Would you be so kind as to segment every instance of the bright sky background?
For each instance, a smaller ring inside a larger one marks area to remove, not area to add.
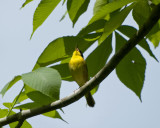
[[[63,109],[65,113],[60,112],[61,116],[70,124],[66,124],[66,123],[58,119],[53,119],[46,117],[42,116],[38,116],[28,119],[29,123],[35,128],[95,128],[99,127],[104,128],[160,128],[160,123],[159,119],[160,115],[160,83],[160,76],[159,78],[160,71],[159,64],[145,52],[143,52],[144,57],[147,58],[147,67],[145,80],[144,87],[142,93],[142,98],[143,102],[141,103],[136,95],[122,84],[118,79],[114,70],[101,84],[99,90],[94,96],[96,103],[95,107],[93,108],[86,107],[86,102],[84,98],[80,99],[79,101],[68,106]],[[31,71],[36,61],[41,53],[48,44],[53,40],[59,37],[63,36],[72,35],[76,35],[82,27],[84,27],[92,16],[92,9],[94,5],[95,0],[90,3],[90,7],[87,13],[80,17],[79,21],[76,24],[74,29],[72,28],[72,24],[68,16],[61,22],[59,22],[60,18],[64,14],[66,10],[65,6],[61,8],[61,5],[54,11],[40,28],[36,31],[31,40],[29,40],[32,30],[32,20],[34,11],[38,4],[38,1],[34,1],[21,10],[20,8],[24,1],[18,0],[0,0],[0,69],[0,89],[16,75],[22,74]],[[3,99],[0,95],[0,106],[2,109],[2,102],[11,102],[18,93],[22,86],[22,82],[18,82],[15,87],[11,88]],[[68,82],[63,82],[61,90],[61,97],[66,96],[71,93],[78,88],[75,82],[70,83]],[[154,50],[154,53],[160,61],[160,47]],[[129,19],[125,21],[125,24],[133,24],[136,26],[130,17]],[[154,49],[152,44],[150,49]],[[85,54],[86,59],[87,54]],[[8,126],[3,127],[8,128]]]

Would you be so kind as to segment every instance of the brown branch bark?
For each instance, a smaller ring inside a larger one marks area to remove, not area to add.
[[[78,100],[82,97],[88,92],[94,88],[94,87],[102,82],[115,68],[119,63],[138,43],[141,40],[145,37],[145,35],[149,33],[149,32],[155,24],[156,24],[160,17],[160,4],[158,4],[153,10],[150,16],[146,22],[140,30],[130,39],[128,41],[110,60],[98,73],[83,86],[77,90],[72,94],[64,98],[54,102],[48,105],[34,109],[24,110],[16,114],[3,118],[0,119],[0,127],[16,121],[20,121],[21,120],[20,118],[25,119],[47,112],[64,107]]]

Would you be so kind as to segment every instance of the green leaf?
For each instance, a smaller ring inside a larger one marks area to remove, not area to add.
[[[121,82],[134,92],[139,98],[141,101],[141,92],[143,87],[145,76],[146,62],[142,55],[141,54],[136,47],[130,51],[126,56],[118,65],[116,68],[116,71],[117,75]],[[116,34],[116,51],[118,51],[126,42],[126,40],[117,33]]]
[[[137,23],[139,26],[140,27],[142,27],[145,21],[147,20],[151,13],[151,9],[149,5],[147,0],[140,0],[140,1],[136,3],[135,8],[134,6],[132,14],[134,19]]]
[[[61,0],[41,0],[40,4],[38,6],[35,11],[33,19],[33,31],[31,35],[31,39],[33,35],[36,30],[39,26],[43,24],[43,23],[55,8]]]
[[[0,109],[0,118],[2,118],[6,116],[8,112],[8,109]]]
[[[62,21],[68,13],[67,10],[61,18],[60,21]]]
[[[127,26],[123,25],[125,26],[120,26],[118,29],[120,32],[130,38],[134,36],[133,35],[138,31],[136,29],[130,26]],[[155,59],[157,61],[158,61],[154,54],[152,52],[150,48],[146,39],[141,39],[143,40],[139,43],[137,44],[140,46],[149,53],[149,55]]]
[[[22,125],[21,128],[32,128],[32,126],[25,120]],[[10,128],[15,128],[17,126],[18,122],[14,122],[9,124]]]
[[[27,96],[25,93],[26,92],[22,92],[19,97],[17,102],[15,104],[17,104],[29,98]],[[18,96],[16,96],[13,102],[12,103],[8,102],[4,102],[3,105],[8,108],[10,109],[14,104],[15,99],[17,99]]]
[[[63,0],[62,6],[63,4],[64,6],[64,4],[66,1],[67,0]]]
[[[28,3],[32,2],[34,0],[26,0],[23,4],[21,8],[25,7]]]
[[[96,0],[93,10],[93,14],[95,14],[104,6],[108,3],[108,0]]]
[[[58,118],[67,123],[60,115],[55,109],[54,111],[52,111],[42,114],[42,115],[52,118]]]
[[[94,41],[87,41],[81,38],[72,36],[70,37],[65,37],[59,38],[51,42],[45,49],[40,56],[37,61],[37,64],[40,66],[46,66],[62,60],[67,58],[72,55],[72,54],[75,49],[75,48],[77,44],[79,48],[79,50],[80,48],[83,53],[90,45],[92,45]]]
[[[6,102],[3,103],[3,104],[6,108],[10,108],[12,105],[12,103]]]
[[[93,96],[98,90],[99,88],[99,85],[98,85],[90,91]]]
[[[23,109],[21,110],[31,109],[39,107],[43,106],[42,105],[34,102],[32,102],[24,104],[14,107],[14,109]]]
[[[43,67],[41,68],[40,68],[29,73],[23,74],[22,77],[23,82],[30,87],[38,91],[39,91],[43,94],[50,97],[56,99],[54,100],[58,100],[59,99],[59,95],[61,84],[61,78],[59,74],[56,70],[49,68]]]
[[[108,58],[112,51],[112,45],[111,47],[112,41],[112,35],[111,35],[103,42],[89,55],[86,60],[88,69],[89,76],[92,77],[104,66]]]
[[[149,38],[150,40],[153,44],[155,48],[158,47],[158,46],[160,42],[160,31],[156,32],[156,33],[151,35]]]
[[[67,8],[69,16],[73,23],[73,27],[74,25],[78,19],[87,9],[88,5],[90,1],[91,0],[68,0],[67,3]]]
[[[85,35],[83,38],[88,41],[94,41],[99,39],[103,33],[101,32],[96,32],[98,33],[93,33]]]
[[[117,13],[117,14],[110,18],[111,19],[107,22],[106,23],[104,27],[104,31],[100,39],[98,40],[101,42],[105,40],[113,31],[121,25],[131,10],[134,6],[136,4],[131,4],[131,5],[125,8],[121,11]],[[118,23],[117,21],[118,18]]]
[[[115,1],[105,5],[106,6],[101,7],[101,9],[96,13],[94,15],[89,22],[89,24],[90,24],[98,20],[103,19],[109,14],[113,12],[118,9],[119,9],[128,4],[132,2],[139,1],[137,0],[117,0],[119,1]]]
[[[160,3],[160,0],[152,0],[153,3],[157,5]]]
[[[3,97],[7,91],[17,82],[20,80],[21,80],[21,76],[19,75],[17,76],[16,76],[9,82],[4,86],[0,93],[2,94]]]
[[[61,77],[62,80],[73,81],[71,74],[69,70],[69,68],[68,63],[64,63],[62,64],[61,64],[50,67],[51,68],[55,69],[60,73]]]
[[[20,95],[18,99],[18,103],[19,103],[29,98],[27,96],[24,90]]]
[[[78,36],[82,37],[89,33],[92,33],[90,32],[96,31],[100,29],[104,28],[104,26],[106,22],[106,20],[102,19],[100,20],[98,20],[88,25],[84,28],[78,33]]]
[[[26,92],[26,93],[29,98],[36,103],[40,104],[41,105],[46,105],[52,102],[57,100],[57,99],[50,97],[38,91],[30,91],[32,90]],[[27,88],[29,87],[25,87],[25,91],[26,89]]]

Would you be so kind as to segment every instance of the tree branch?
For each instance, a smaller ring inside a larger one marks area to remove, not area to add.
[[[86,93],[93,89],[94,87],[102,82],[115,68],[119,63],[138,43],[139,41],[143,39],[145,35],[147,35],[154,25],[156,24],[160,17],[160,4],[158,4],[152,11],[151,15],[150,16],[146,22],[140,30],[124,45],[110,60],[97,74],[84,85],[72,94],[64,98],[54,102],[48,105],[41,107],[22,111],[13,115],[3,118],[0,119],[0,127],[8,124],[13,122],[21,120],[19,117],[20,117],[25,120],[26,119],[37,115],[51,111],[57,109],[64,107],[78,100],[83,97]]]

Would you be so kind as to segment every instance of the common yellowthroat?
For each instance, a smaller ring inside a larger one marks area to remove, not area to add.
[[[83,57],[83,55],[81,51],[77,48],[76,48],[74,52],[73,53],[73,54],[69,63],[69,68],[73,78],[77,83],[80,87],[84,85],[88,80],[88,72],[86,63]],[[90,92],[89,91],[86,95],[85,93],[85,96],[88,106],[93,107],[94,107],[95,103],[95,102]]]

